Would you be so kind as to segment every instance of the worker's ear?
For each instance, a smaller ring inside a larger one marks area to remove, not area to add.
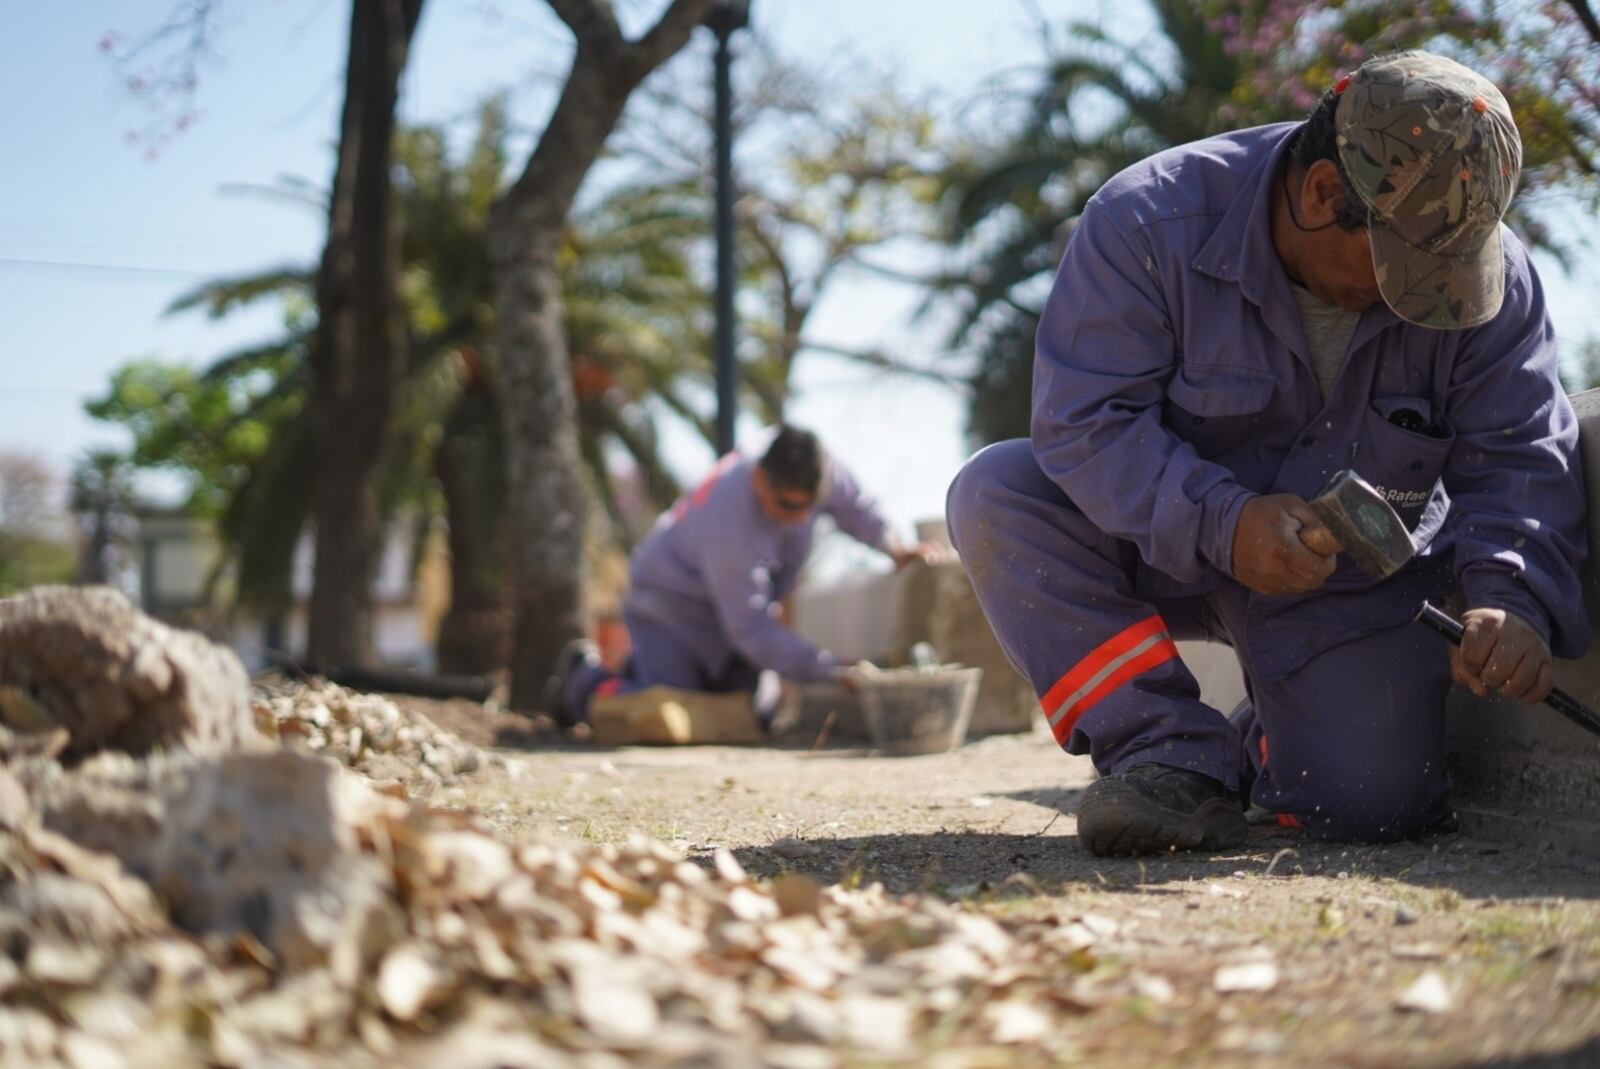
[[[1306,229],[1313,229],[1333,222],[1344,194],[1344,185],[1336,164],[1330,160],[1315,160],[1309,167],[1300,186],[1299,217]]]

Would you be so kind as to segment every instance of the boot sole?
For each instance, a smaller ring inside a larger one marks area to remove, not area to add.
[[[1166,853],[1178,850],[1221,849],[1242,845],[1249,829],[1237,802],[1221,798],[1209,800],[1192,812],[1184,813],[1162,808],[1130,786],[1114,780],[1100,780],[1091,788],[1095,794],[1078,811],[1078,835],[1086,850],[1097,856],[1131,856]]]

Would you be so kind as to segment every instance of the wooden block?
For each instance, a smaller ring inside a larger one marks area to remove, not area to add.
[[[763,740],[753,712],[749,693],[711,694],[659,686],[628,694],[598,696],[590,702],[590,722],[596,743],[609,746],[636,745],[749,744]]]

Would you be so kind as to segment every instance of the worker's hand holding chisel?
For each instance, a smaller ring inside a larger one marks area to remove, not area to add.
[[[1452,676],[1456,682],[1481,698],[1494,695],[1533,704],[1542,701],[1552,688],[1552,656],[1549,646],[1538,631],[1516,614],[1493,608],[1474,608],[1464,613],[1461,619],[1463,630],[1461,642],[1450,650]]]

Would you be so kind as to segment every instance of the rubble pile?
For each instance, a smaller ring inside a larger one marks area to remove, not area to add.
[[[202,884],[169,907],[170,874],[147,854],[127,868],[110,854],[89,850],[47,826],[48,816],[17,805],[21,785],[0,778],[9,826],[0,835],[0,930],[9,958],[0,971],[0,1064],[93,1066],[395,1064],[477,1066],[647,1065],[834,1065],[840,1048],[877,1056],[909,1055],[937,1029],[940,1046],[1048,1042],[1063,1015],[1126,993],[1097,969],[1093,948],[1108,932],[1094,917],[1004,925],[934,898],[893,899],[880,888],[825,888],[796,873],[758,884],[724,851],[711,872],[650,841],[594,848],[504,843],[472,822],[380,793],[323,759],[280,753],[240,757],[208,790],[257,766],[305,765],[326,791],[302,790],[287,798],[285,827],[309,817],[320,801],[335,830],[308,828],[310,864],[299,871],[265,841],[196,840],[194,826],[164,837],[188,842],[187,855],[168,862]],[[246,872],[264,865],[281,881],[195,877],[192,872]],[[172,796],[192,799],[208,760]],[[129,872],[155,864],[148,883]],[[239,823],[240,814],[224,808],[220,823]]]
[[[0,724],[27,734],[67,731],[65,758],[71,762],[106,748],[138,755],[169,747],[193,751],[226,751],[250,744],[253,734],[245,671],[235,655],[195,633],[171,628],[141,613],[123,595],[109,588],[42,587],[19,597],[0,600]]]
[[[442,730],[420,713],[404,710],[385,697],[354,692],[323,680],[310,683],[293,682],[256,688],[254,708],[257,726],[266,736],[289,747],[325,755],[378,781],[398,781],[414,792],[447,783],[499,760],[452,733]]]
[[[51,712],[31,730],[0,732],[0,1066],[124,1069],[197,1065],[250,1069],[380,1065],[473,1067],[832,1066],[847,1060],[916,1058],[918,1051],[1025,1043],[1047,1051],[1066,1041],[1061,1019],[1106,999],[1149,994],[1150,980],[1099,966],[1094,951],[1116,928],[1091,916],[1001,923],[932,897],[891,898],[881,887],[824,887],[797,873],[758,883],[724,850],[709,869],[642,838],[620,848],[507,842],[467,816],[427,808],[415,786],[469,773],[485,755],[386,701],[323,685],[258,693],[254,712],[267,734],[227,751],[171,745],[138,756],[97,745],[83,758],[71,727],[89,721],[45,675],[0,674],[0,683]],[[206,693],[180,670],[167,679],[169,696]],[[147,679],[111,657],[100,678]],[[125,656],[154,664],[150,650],[124,647]],[[223,687],[237,665],[206,678]]]

